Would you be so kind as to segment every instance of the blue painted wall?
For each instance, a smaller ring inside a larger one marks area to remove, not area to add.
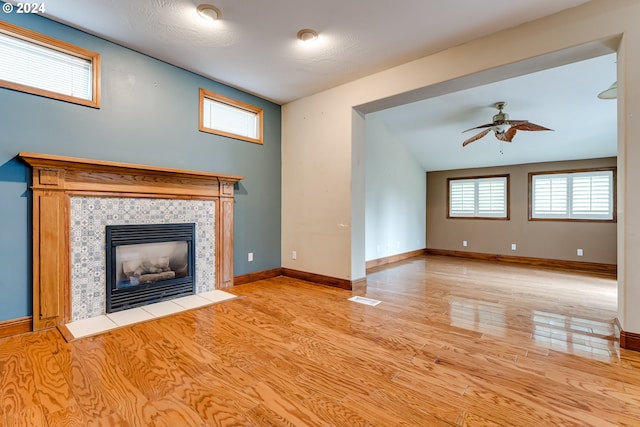
[[[239,175],[245,177],[236,189],[234,274],[239,275],[280,267],[281,209],[281,111],[278,105],[39,16],[10,14],[0,14],[3,20],[100,53],[102,62],[102,100],[100,110],[0,88],[0,321],[31,315],[31,269],[29,169],[15,156],[21,151],[44,153]],[[264,146],[198,132],[198,91],[200,87],[264,108]],[[247,252],[254,252],[254,262],[247,262]]]

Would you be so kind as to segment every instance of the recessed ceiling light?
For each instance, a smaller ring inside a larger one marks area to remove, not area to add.
[[[213,21],[220,19],[222,15],[219,9],[212,5],[204,4],[200,4],[197,8],[198,13],[202,18]]]
[[[303,42],[307,42],[317,40],[318,36],[318,34],[315,30],[309,29],[301,29],[297,34],[297,38]]]

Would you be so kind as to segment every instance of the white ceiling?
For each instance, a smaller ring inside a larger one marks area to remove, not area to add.
[[[367,116],[382,122],[391,135],[404,145],[427,171],[591,158],[617,156],[617,102],[597,98],[597,94],[610,86],[616,79],[616,58],[614,53],[558,67],[403,105],[372,113]],[[518,132],[511,143],[501,143],[491,133],[463,148],[461,143],[481,130],[462,132],[473,127],[488,123],[497,112],[493,105],[500,101],[508,102],[503,112],[509,113],[510,119],[527,120],[554,130],[552,131]]]
[[[582,0],[286,0],[57,0],[46,3],[46,16],[50,18],[215,80],[282,104],[421,57],[587,2]],[[615,59],[609,56],[428,99],[374,113],[400,142],[406,145],[426,170],[435,170],[574,158],[615,156],[615,102],[598,100],[595,95],[615,80]],[[552,132],[518,132],[512,144],[505,144],[502,155],[495,137],[489,135],[462,150],[461,142],[472,134],[461,134],[462,130],[489,122],[496,110],[490,107],[497,101],[506,101],[511,119],[525,119],[556,130]],[[222,19],[212,24],[197,16],[196,6],[205,2],[216,6],[222,11]],[[319,40],[312,44],[296,41],[296,33],[303,28],[313,28],[321,34]]]
[[[586,0],[252,0],[55,0],[46,2],[46,16],[175,65],[280,103],[285,103],[390,67],[587,2]],[[222,11],[222,19],[212,24],[199,17],[195,7],[201,3],[213,4]],[[321,34],[316,44],[305,44],[296,39],[297,32],[304,28],[313,28]]]

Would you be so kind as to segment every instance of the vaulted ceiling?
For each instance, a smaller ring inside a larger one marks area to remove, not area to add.
[[[596,96],[609,87],[616,79],[616,59],[613,53],[525,75],[450,93],[372,113],[370,117],[381,121],[391,135],[407,148],[422,166],[427,171],[604,157],[615,157],[617,153],[617,105],[615,99],[601,99]],[[499,111],[493,105],[501,100],[507,103],[504,111],[514,120],[526,120],[554,130],[530,132],[519,130],[511,143],[501,142],[491,133],[463,148],[462,143],[481,130],[463,131],[492,121],[492,116]]]

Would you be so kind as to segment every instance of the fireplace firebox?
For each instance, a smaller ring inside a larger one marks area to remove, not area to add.
[[[106,312],[110,313],[188,295],[195,294],[195,223],[180,224],[120,225],[106,226]]]

